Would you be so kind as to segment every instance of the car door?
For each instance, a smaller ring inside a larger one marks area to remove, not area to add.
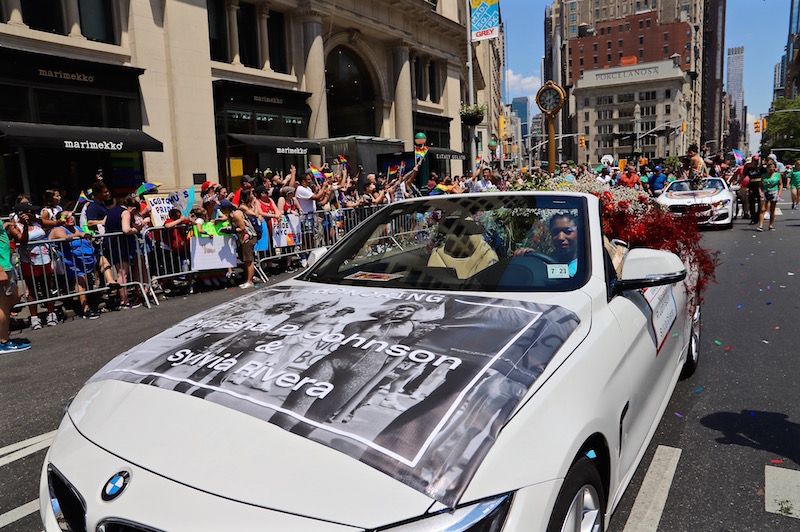
[[[616,318],[622,333],[622,341],[627,348],[625,364],[631,382],[631,394],[621,428],[620,472],[623,476],[636,463],[641,449],[649,440],[657,425],[672,389],[684,342],[684,320],[680,317],[684,314],[680,305],[685,305],[682,283],[647,289],[643,291],[632,291],[613,297],[609,302],[609,308]]]

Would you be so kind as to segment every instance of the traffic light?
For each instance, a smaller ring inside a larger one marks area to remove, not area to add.
[[[585,137],[581,136],[579,140],[579,144],[580,148],[585,148],[586,146]]]
[[[756,133],[760,133],[761,131],[761,120],[756,120],[754,123],[754,132]]]
[[[686,123],[684,120],[682,123],[682,126],[681,130],[682,132],[686,132]]]
[[[502,138],[506,137],[505,126],[505,117],[501,115],[499,118],[499,122],[498,127],[501,138]]]
[[[766,132],[766,126],[767,128],[766,122],[766,118],[762,118],[761,121],[761,130],[762,132]]]

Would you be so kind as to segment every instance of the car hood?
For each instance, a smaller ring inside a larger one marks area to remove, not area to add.
[[[666,192],[657,198],[657,202],[667,205],[676,204],[708,203],[722,199],[723,195],[726,197],[730,195],[726,191],[710,190],[699,190],[695,191]]]
[[[247,389],[246,384],[213,380],[225,371],[187,373],[187,366],[154,366],[154,362],[197,347],[185,340],[187,330],[197,331],[199,323],[235,312],[235,304],[226,304],[176,326],[113,360],[86,385],[69,407],[70,418],[84,437],[122,459],[186,485],[236,501],[328,521],[366,528],[382,526],[423,515],[437,500],[449,506],[520,488],[520,483],[535,483],[549,478],[515,479],[512,484],[479,467],[486,457],[493,463],[516,460],[505,456],[503,439],[492,435],[473,452],[467,468],[462,462],[455,471],[467,470],[462,479],[446,478],[462,487],[454,494],[433,491],[414,474],[431,457],[423,452],[413,468],[384,457],[395,456],[403,462],[403,447],[384,449],[379,436],[368,437],[357,427],[386,421],[392,410],[375,405],[359,407],[350,424],[319,421],[330,432],[321,430],[300,436],[274,423],[275,407],[286,407],[286,403],[253,400],[259,394]],[[579,290],[568,294],[524,294],[502,300],[469,294],[447,294],[451,315],[438,317],[439,325],[471,312],[469,306],[484,299],[486,304],[538,313],[538,319],[553,319],[523,349],[527,357],[535,356],[542,367],[531,365],[526,370],[533,375],[520,387],[519,369],[504,365],[517,346],[509,342],[502,345],[503,355],[464,389],[477,393],[497,379],[514,391],[499,409],[508,418],[530,399],[586,335],[590,327],[591,298]],[[271,306],[302,297],[312,304],[335,296],[305,283],[294,283],[255,293],[241,303],[271,301]],[[466,362],[469,353],[481,351],[480,337],[464,335],[462,360]],[[503,324],[490,322],[482,333],[505,343]],[[443,434],[464,430],[444,423],[428,438],[434,447]],[[436,345],[442,352],[446,333],[440,331],[433,340],[417,337],[420,346]],[[257,331],[261,347],[274,340],[275,330]],[[461,393],[449,408],[463,412],[468,398]],[[359,308],[359,290],[339,302]],[[203,331],[216,331],[227,326],[240,333],[228,319]],[[392,439],[413,441],[408,430],[390,434]],[[446,386],[438,387],[418,404],[429,402]],[[559,319],[571,326],[559,332],[555,324]],[[538,339],[546,332],[550,347],[546,349]],[[409,407],[395,421],[410,417],[414,407]],[[205,332],[215,343],[219,344],[217,333]],[[240,322],[259,323],[251,316],[245,316]],[[513,314],[500,314],[496,318],[513,320]],[[425,408],[421,418],[437,408]],[[230,341],[223,350],[235,351]],[[215,386],[215,394],[201,393]],[[419,312],[438,308],[434,303]],[[414,435],[422,429],[412,424]],[[411,404],[409,397],[403,397],[403,404]],[[480,315],[486,320],[486,306]],[[358,416],[366,416],[359,426]],[[245,351],[253,353],[252,343]]]

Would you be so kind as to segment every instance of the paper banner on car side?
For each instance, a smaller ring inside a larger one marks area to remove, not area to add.
[[[499,0],[471,0],[471,26],[472,34],[471,38],[473,42],[488,39],[499,37],[499,21],[500,17],[499,4]]]
[[[112,379],[152,385],[201,398],[240,411],[342,452],[451,507],[455,506],[511,414],[579,322],[577,316],[562,307],[488,297],[322,285],[315,287],[287,287],[266,289],[185,321],[115,359],[91,379]]]

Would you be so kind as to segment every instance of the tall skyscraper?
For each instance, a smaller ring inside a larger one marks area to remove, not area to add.
[[[721,151],[722,133],[722,104],[723,82],[726,0],[705,0],[705,15],[703,19],[705,27],[703,33],[703,67],[704,79],[702,85],[702,108],[701,143],[709,145],[712,152]]]
[[[781,61],[775,64],[774,69],[773,92],[773,100],[784,97],[784,93],[786,76],[786,54],[781,56]]]
[[[744,124],[743,108],[744,104],[743,71],[744,59],[744,46],[728,48],[727,81],[727,86],[726,90],[728,94],[732,104],[734,118]]]
[[[512,99],[512,110],[513,114],[520,118],[522,135],[523,137],[527,136],[528,132],[529,117],[530,113],[529,111],[530,105],[528,97],[517,97]]]

